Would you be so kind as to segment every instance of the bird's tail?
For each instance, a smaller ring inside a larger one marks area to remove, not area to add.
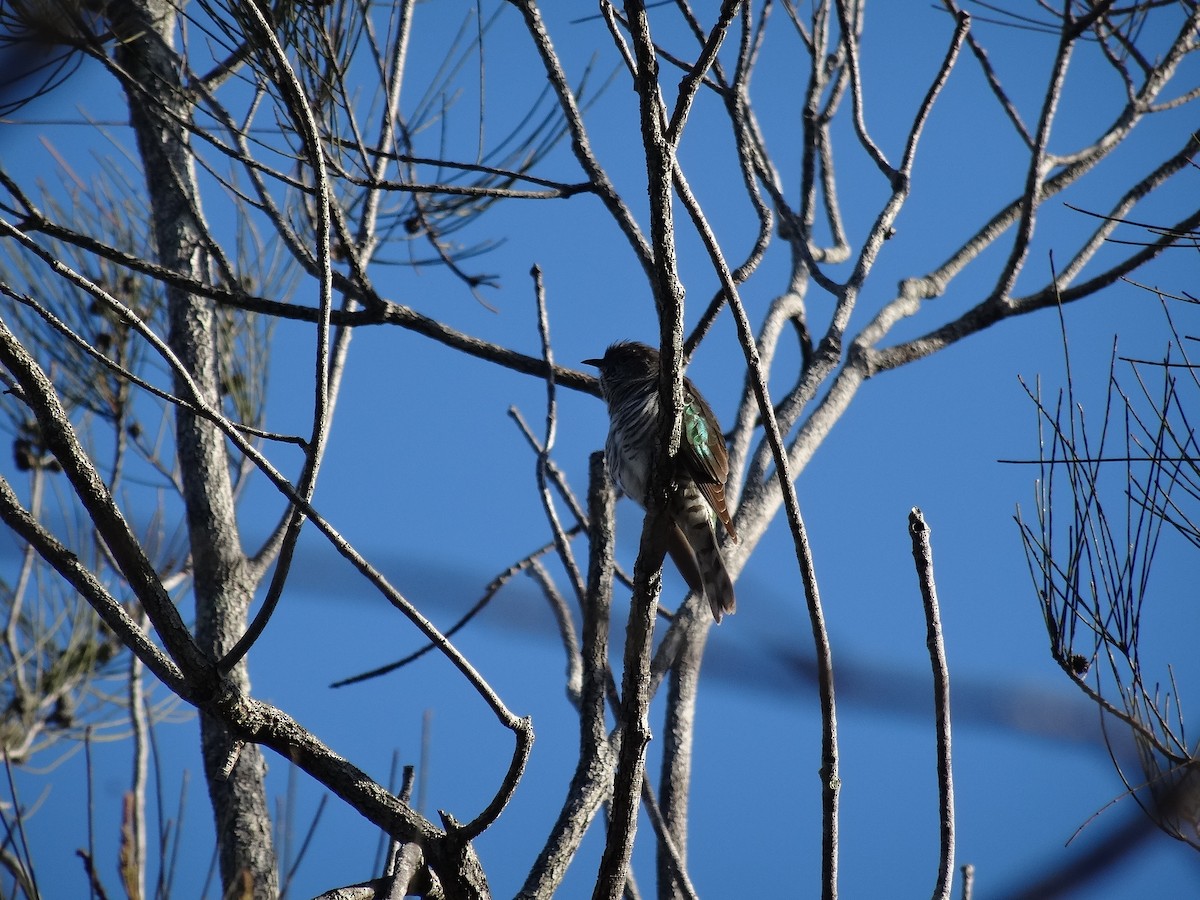
[[[708,600],[715,621],[719,623],[725,614],[736,612],[736,600],[732,582],[724,565],[713,526],[711,509],[697,488],[689,483],[678,494],[673,504],[672,515],[676,525],[668,543],[668,551],[692,591],[703,592]]]

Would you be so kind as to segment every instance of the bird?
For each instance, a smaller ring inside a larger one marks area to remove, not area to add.
[[[681,443],[673,474],[676,487],[667,505],[672,524],[667,550],[690,589],[706,597],[716,623],[736,609],[736,596],[717,543],[716,520],[735,542],[739,540],[725,502],[724,486],[728,476],[728,458],[723,436],[713,411],[690,380],[685,377]],[[610,425],[605,448],[606,465],[613,483],[627,496],[645,509],[651,461],[658,436],[660,354],[655,348],[635,341],[619,341],[609,346],[603,357],[582,362],[598,368],[601,393],[608,407]]]

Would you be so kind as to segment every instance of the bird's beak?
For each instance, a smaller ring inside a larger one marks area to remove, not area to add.
[[[586,359],[581,361],[582,364],[589,365],[595,367],[600,367],[603,360],[597,359]]]

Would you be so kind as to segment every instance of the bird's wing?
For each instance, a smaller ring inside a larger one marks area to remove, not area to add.
[[[727,509],[724,496],[724,484],[728,476],[728,459],[726,447],[715,416],[711,408],[686,378],[683,416],[684,437],[680,451],[684,463],[706,499],[730,535],[737,541],[737,536]]]
[[[725,444],[714,414],[706,402],[689,382],[685,380],[683,419],[684,438],[680,452],[689,471],[699,483],[713,483],[724,484],[728,475],[728,459]]]

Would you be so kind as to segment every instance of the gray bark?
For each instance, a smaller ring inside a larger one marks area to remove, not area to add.
[[[664,745],[659,788],[659,804],[666,828],[681,862],[686,863],[688,834],[689,794],[692,777],[692,757],[695,711],[701,665],[709,624],[695,626],[685,638],[669,677],[666,719],[663,730]],[[658,896],[664,900],[672,900],[683,896],[674,873],[674,864],[662,842],[657,845]]]
[[[175,7],[165,0],[130,0],[124,7],[115,59],[128,75],[125,87],[148,190],[153,231],[160,264],[199,282],[207,278],[208,270],[198,191],[185,123],[191,120],[192,104],[181,87],[179,58],[175,46]],[[211,424],[177,407],[176,436],[179,475],[186,513],[194,580],[197,642],[210,659],[220,659],[244,630],[254,583],[248,572],[237,529],[229,461],[223,435]],[[243,745],[230,774],[223,774],[234,745],[223,725],[202,713],[200,720],[202,756],[214,813],[222,883],[226,890],[236,884],[239,897],[250,887],[254,897],[275,898],[279,893],[265,784],[265,762],[257,746]],[[210,300],[168,285],[169,343],[209,402],[219,407],[220,377],[216,340],[215,304]],[[227,676],[242,692],[249,693],[248,673],[243,662]]]

